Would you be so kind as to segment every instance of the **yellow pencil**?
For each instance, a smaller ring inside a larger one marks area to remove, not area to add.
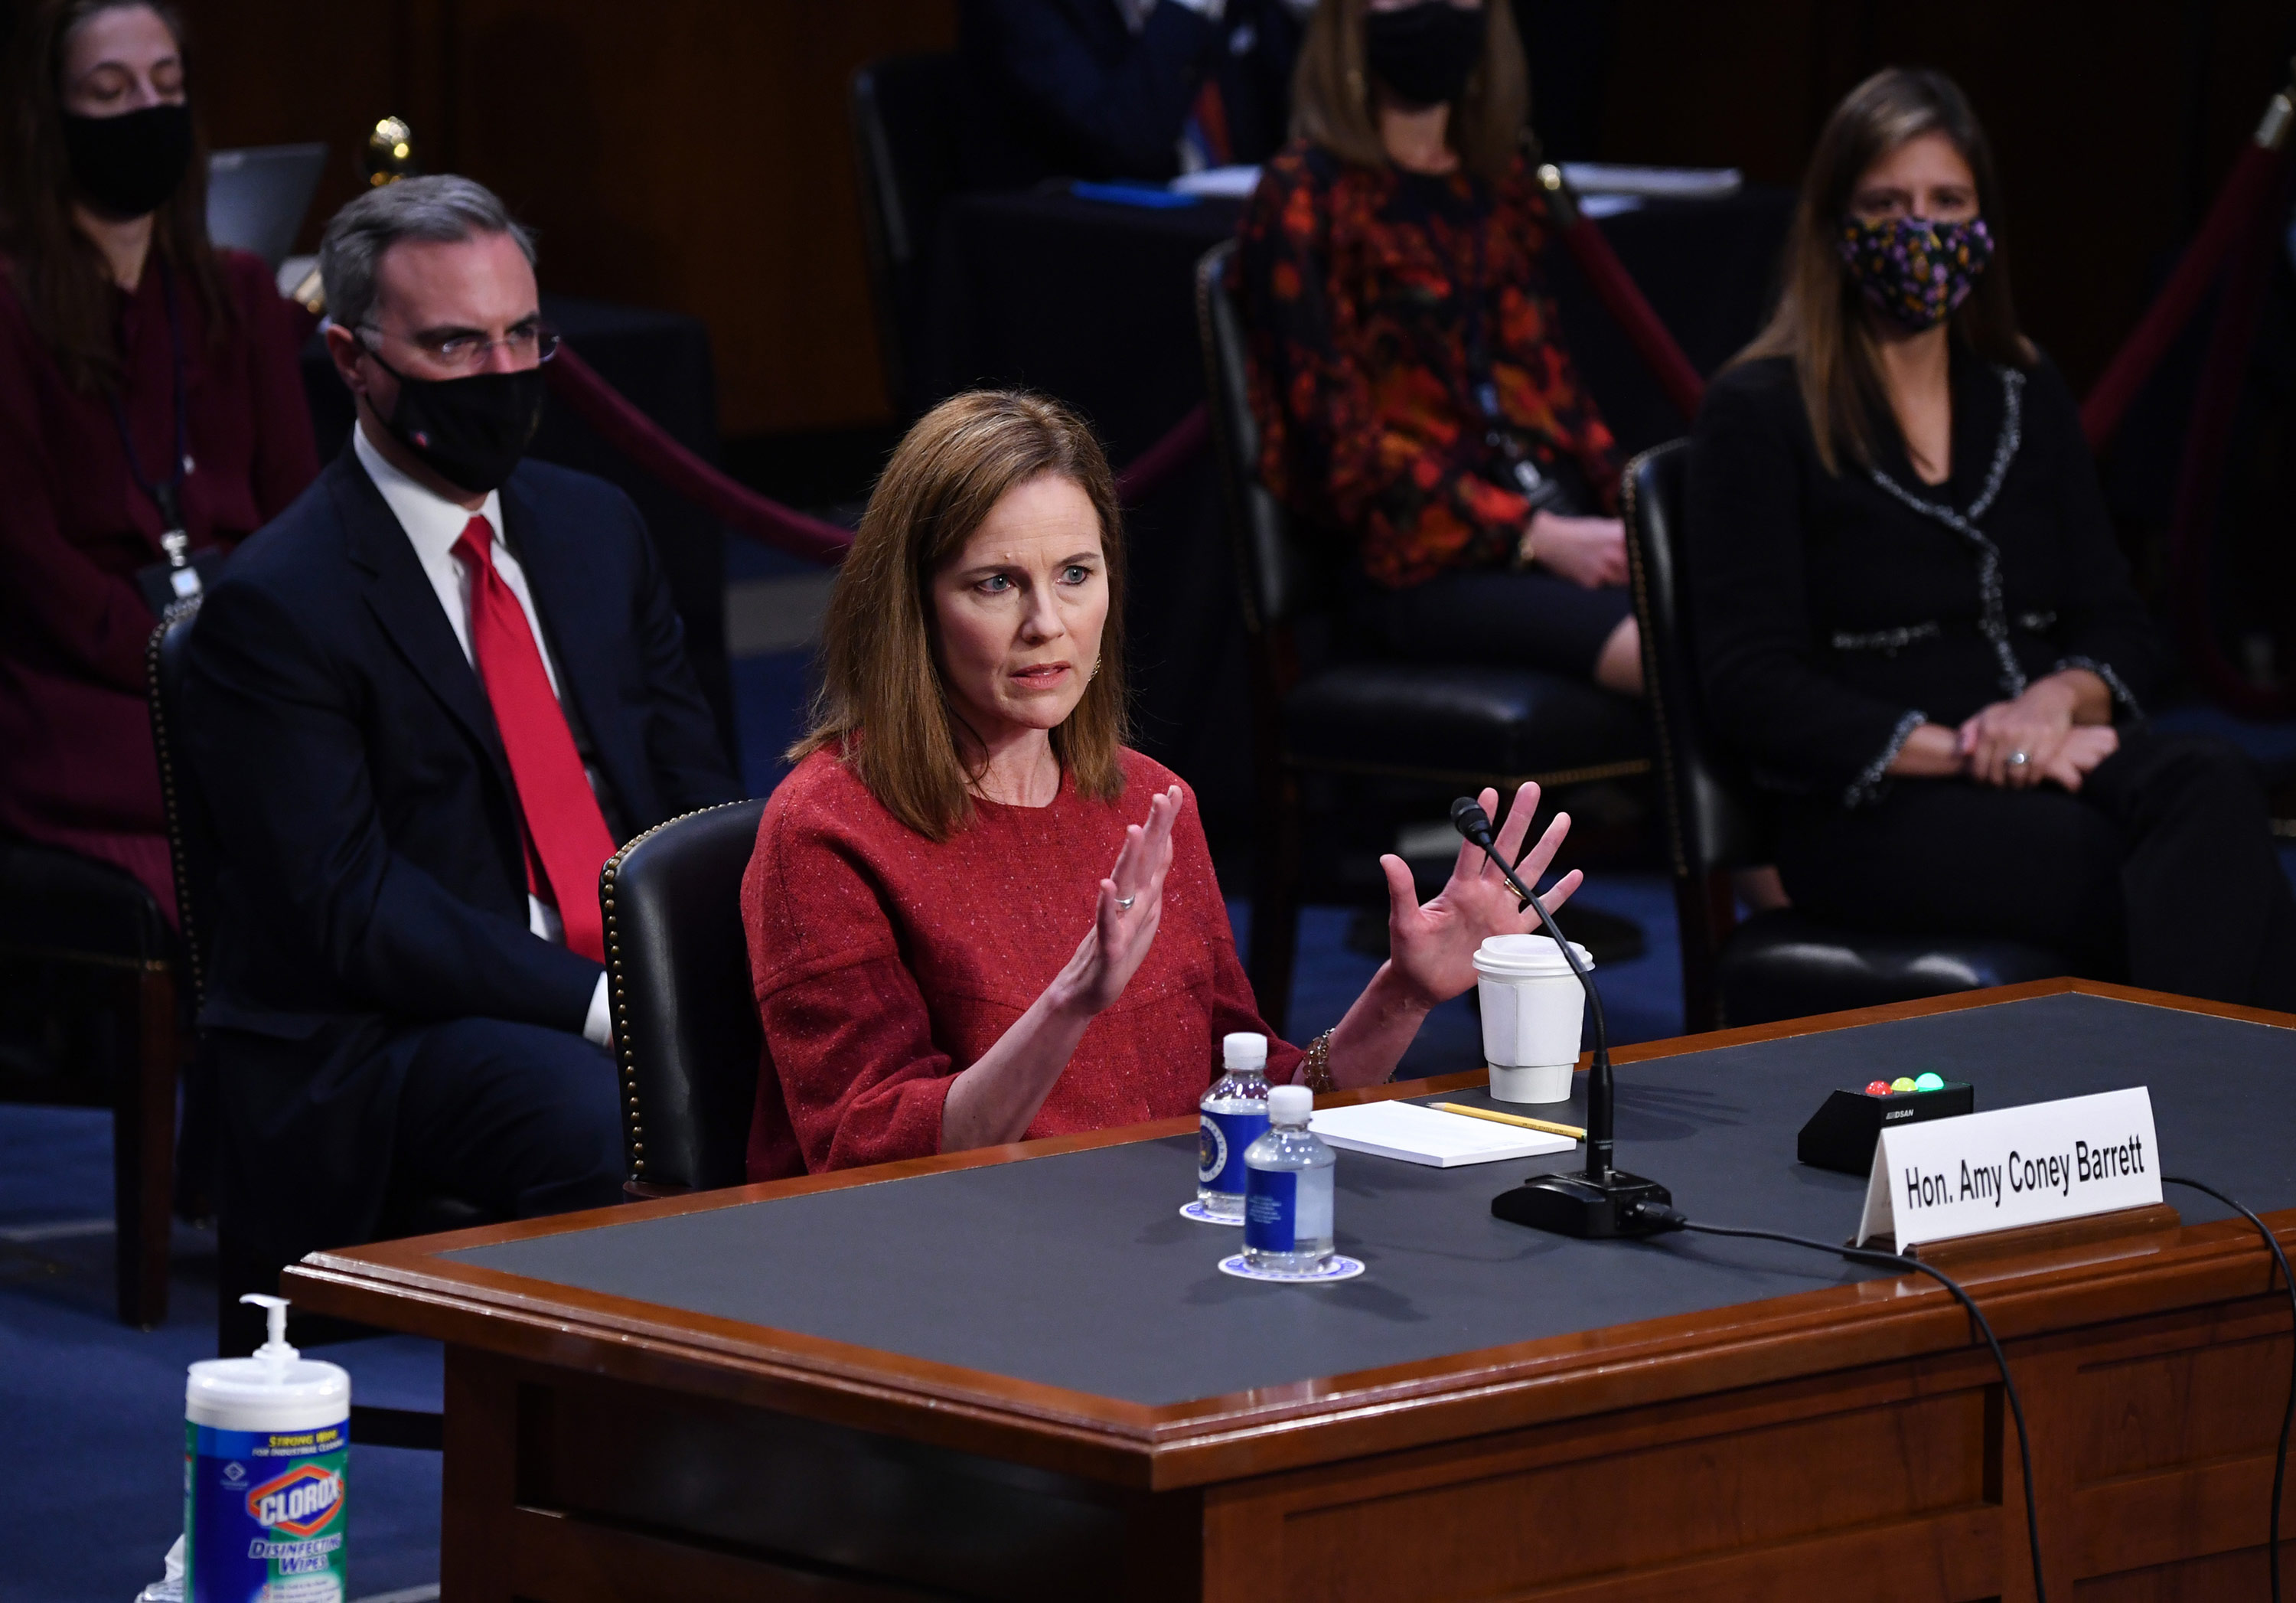
[[[1583,1141],[1587,1134],[1584,1128],[1496,1111],[1447,1102],[1432,1105],[1437,1110],[1567,1137]]]

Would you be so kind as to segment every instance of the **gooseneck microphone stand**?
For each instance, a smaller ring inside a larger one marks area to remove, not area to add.
[[[1650,1236],[1675,1228],[1664,1219],[1650,1217],[1646,1210],[1669,1208],[1671,1194],[1659,1183],[1613,1167],[1614,1089],[1603,1006],[1590,975],[1540,900],[1519,877],[1495,844],[1490,819],[1473,798],[1456,799],[1450,813],[1456,828],[1490,858],[1553,939],[1585,991],[1595,1030],[1587,1100],[1587,1163],[1584,1171],[1537,1175],[1492,1200],[1495,1217],[1543,1230],[1580,1237],[1604,1238]]]

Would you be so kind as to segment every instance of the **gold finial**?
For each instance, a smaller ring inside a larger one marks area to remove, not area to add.
[[[420,172],[414,152],[414,136],[410,126],[401,118],[388,115],[375,123],[365,142],[362,165],[369,187],[380,187]]]

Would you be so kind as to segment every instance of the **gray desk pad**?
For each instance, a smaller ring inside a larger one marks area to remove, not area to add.
[[[1241,1230],[1197,1225],[1176,1213],[1193,1195],[1193,1137],[1147,1141],[600,1228],[445,1254],[449,1259],[537,1279],[1144,1404],[1163,1405],[1788,1295],[1879,1273],[1785,1245],[1677,1235],[1641,1243],[1589,1243],[1545,1236],[1490,1218],[1488,1198],[1530,1172],[1577,1166],[1579,1154],[1444,1171],[1344,1152],[1337,1164],[1336,1240],[1368,1266],[1358,1279],[1313,1287],[1248,1283],[1218,1272],[1217,1260],[1241,1248]],[[2166,1170],[2206,1180],[2261,1212],[2296,1206],[2296,1032],[2074,993],[1624,1065],[1618,1072],[1619,1163],[1667,1185],[1691,1218],[1842,1240],[1856,1228],[1865,1182],[1797,1163],[1796,1132],[1831,1089],[1931,1070],[1974,1083],[1980,1111],[2136,1085],[2150,1087]],[[2227,1214],[2202,1194],[2170,1187],[2167,1199],[2194,1224]],[[1529,1109],[1583,1122],[1583,1080],[1573,1110]]]

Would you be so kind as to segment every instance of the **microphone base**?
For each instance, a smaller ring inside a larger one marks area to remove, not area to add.
[[[1538,1175],[1494,1198],[1490,1208],[1496,1218],[1542,1230],[1581,1238],[1633,1238],[1658,1234],[1672,1228],[1671,1224],[1635,1216],[1636,1204],[1671,1205],[1670,1191],[1657,1182],[1612,1169],[1605,1178],[1578,1171]]]

